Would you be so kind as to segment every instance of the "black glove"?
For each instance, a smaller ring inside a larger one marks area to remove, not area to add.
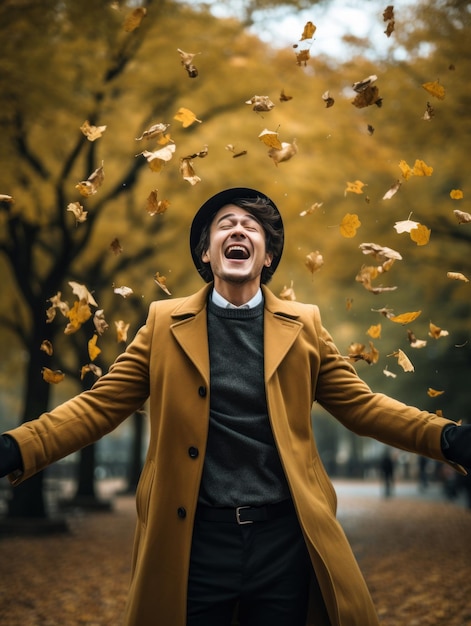
[[[471,424],[459,425],[449,424],[443,429],[441,437],[441,448],[443,453],[447,460],[461,465],[471,472]]]
[[[19,447],[15,439],[7,435],[0,435],[0,478],[18,470],[23,471],[23,463]]]

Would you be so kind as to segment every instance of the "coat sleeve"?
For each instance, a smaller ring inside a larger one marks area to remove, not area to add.
[[[318,403],[349,429],[359,435],[371,437],[394,447],[442,461],[446,461],[441,448],[441,436],[444,426],[455,423],[436,415],[405,404],[381,393],[375,393],[358,375],[355,369],[345,357],[340,354],[329,332],[323,327],[318,309],[314,308],[314,322],[317,332],[319,344],[320,364],[315,396]],[[451,463],[456,470],[465,472],[461,467]]]
[[[138,332],[127,348],[116,360],[105,375],[98,379],[91,389],[83,392],[37,418],[5,433],[14,438],[19,447],[23,464],[23,472],[11,474],[8,479],[16,485],[52,463],[96,441],[114,429],[130,415],[144,405],[149,395],[149,356],[151,352],[153,330],[155,315],[155,308],[152,304],[146,323]]]

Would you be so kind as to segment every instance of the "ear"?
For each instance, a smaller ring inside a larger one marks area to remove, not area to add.
[[[210,261],[210,257],[209,252],[207,249],[202,255],[202,257],[201,258],[204,263],[209,263]]]
[[[270,267],[272,263],[273,258],[273,254],[271,253],[267,253],[265,259],[264,265],[267,267]]]

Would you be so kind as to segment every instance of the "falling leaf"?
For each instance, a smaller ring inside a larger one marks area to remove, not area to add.
[[[287,161],[297,154],[298,150],[295,138],[292,143],[284,142],[281,143],[281,149],[269,148],[268,155],[273,161],[276,166],[280,163]]]
[[[362,266],[359,272],[355,278],[356,282],[361,282],[366,289],[372,293],[377,294],[382,293],[388,291],[393,291],[397,289],[396,285],[392,287],[374,286],[372,285],[372,281],[376,279],[379,275],[388,270],[391,262],[389,260],[388,265],[384,264],[378,267],[368,266]]]
[[[318,208],[322,207],[323,203],[319,203],[317,202],[313,204],[307,209],[302,211],[301,211],[299,215],[302,217],[309,215],[315,212]]]
[[[233,153],[233,158],[237,158],[241,156],[245,156],[247,154],[247,150],[238,150],[238,152],[232,144],[225,145],[225,149]]]
[[[86,374],[90,372],[91,373],[97,378],[100,378],[102,374],[102,369],[94,364],[93,363],[89,363],[89,364],[82,366],[81,370],[80,379],[82,380],[84,379]]]
[[[346,310],[349,311],[352,309],[353,305],[353,298],[346,298],[346,304],[345,302]]]
[[[78,283],[74,281],[67,282],[72,289],[74,295],[76,295],[79,300],[83,300],[95,307],[98,306],[92,294],[88,290],[85,285]]]
[[[384,11],[383,14],[383,21],[388,21],[392,19],[394,19],[394,9],[393,5],[388,5]]]
[[[135,9],[130,13],[126,16],[123,27],[126,32],[131,32],[135,30],[140,26],[143,19],[147,13],[147,9],[143,7],[140,7]]]
[[[98,337],[98,335],[94,334],[92,338],[88,341],[88,353],[91,360],[92,361],[94,361],[101,352],[101,349],[96,345]]]
[[[65,377],[65,375],[62,371],[58,370],[51,370],[50,368],[44,367],[42,371],[43,380],[48,383],[53,384],[57,384],[63,381]]]
[[[431,322],[429,324],[429,336],[435,339],[439,339],[439,338],[448,336],[449,332],[446,330],[442,329]]]
[[[61,300],[62,295],[60,291],[58,293],[47,300],[51,303],[51,307],[47,308],[46,315],[47,318],[46,323],[51,323],[55,317],[56,309],[60,311],[64,317],[67,317],[69,306],[67,302]]]
[[[427,92],[438,99],[443,100],[445,97],[445,89],[440,83],[438,79],[436,81],[424,83],[422,86]]]
[[[140,137],[136,138],[136,141],[140,141],[146,139],[158,138],[162,137],[169,127],[171,125],[164,123],[156,123],[144,132]]]
[[[380,323],[376,325],[371,325],[367,331],[367,334],[373,338],[373,339],[377,339],[381,338],[381,332],[382,328]]]
[[[114,293],[118,295],[120,295],[124,298],[126,298],[130,295],[134,293],[132,289],[132,288],[125,286],[120,286],[122,287],[117,287],[113,289]]]
[[[363,187],[367,185],[366,184],[359,180],[357,180],[353,182],[347,182],[347,186],[344,192],[345,196],[349,192],[357,194],[362,194],[363,192]]]
[[[99,335],[103,335],[104,333],[109,327],[108,323],[106,322],[103,309],[100,309],[95,312],[93,319],[93,322],[96,330]]]
[[[413,312],[407,312],[402,314],[396,315],[398,316],[393,315],[388,318],[392,321],[403,325],[411,323],[415,320],[421,315],[421,310]]]
[[[436,390],[434,389],[429,387],[427,393],[430,397],[437,397],[443,394],[445,392],[443,391]]]
[[[181,59],[181,63],[187,72],[190,78],[196,78],[198,75],[198,70],[193,64],[193,59],[198,53],[187,53],[180,49],[176,49],[180,53]]]
[[[411,347],[415,349],[419,349],[423,348],[427,345],[427,341],[425,340],[421,340],[416,338],[415,334],[410,330],[408,330],[407,333],[409,343]]]
[[[70,308],[67,314],[69,321],[64,331],[65,335],[75,334],[81,327],[92,315],[88,301],[86,299],[82,299],[75,302],[72,308]]]
[[[118,238],[115,238],[110,244],[110,248],[113,253],[113,254],[118,255],[122,253],[123,249],[120,242]]]
[[[193,165],[190,159],[180,159],[180,172],[184,180],[188,181],[193,186],[201,181],[201,177],[197,176],[193,168]]]
[[[251,99],[246,101],[245,104],[252,105],[253,111],[260,112],[268,112],[272,110],[275,106],[268,96],[264,96],[254,95]]]
[[[14,201],[13,197],[7,194],[0,194],[0,202],[8,203],[9,204],[13,204],[14,202]]]
[[[347,213],[343,218],[340,224],[340,232],[344,238],[351,238],[355,236],[357,232],[357,229],[361,226],[361,222],[356,214]]]
[[[258,136],[258,137],[267,147],[276,149],[277,150],[282,150],[282,144],[278,137],[278,133],[275,131],[271,131],[265,128]]]
[[[402,182],[398,180],[390,188],[384,195],[382,199],[384,200],[391,199],[399,190],[402,184]]]
[[[388,307],[384,307],[380,309],[370,309],[374,312],[377,312],[388,319],[393,315],[392,309],[386,308]]]
[[[396,222],[394,227],[397,233],[400,234],[405,232],[410,233],[412,229],[416,229],[419,225],[419,223],[409,219],[401,221],[397,222]]]
[[[383,370],[383,374],[387,377],[396,378],[397,376],[397,375],[389,370],[388,371],[387,365]]]
[[[171,160],[175,152],[176,148],[175,143],[171,143],[161,148],[152,152],[146,150],[135,156],[144,156],[150,165],[155,159],[162,162],[167,162]]]
[[[353,90],[358,94],[351,103],[358,108],[363,108],[374,104],[380,108],[382,105],[382,98],[379,97],[379,91],[376,85],[372,84],[377,80],[377,75],[372,75],[364,79],[357,82],[352,85]]]
[[[147,199],[146,204],[146,210],[149,214],[151,216],[164,213],[167,210],[170,203],[168,200],[158,200],[158,190],[154,188],[150,193]]]
[[[435,113],[434,109],[430,103],[431,102],[427,102],[426,105],[426,109],[422,117],[423,120],[427,121],[431,121],[435,115]]]
[[[296,61],[297,65],[301,66],[302,65],[306,66],[307,62],[310,57],[310,49],[312,45],[313,41],[313,37],[316,30],[316,26],[309,20],[305,25],[300,41],[300,43],[294,44],[293,47],[295,49]]]
[[[453,272],[449,271],[448,273],[447,271],[447,277],[451,279],[462,281],[468,283],[469,279],[463,274],[459,272]]]
[[[389,38],[394,31],[395,27],[395,20],[391,19],[388,23],[385,31],[384,32],[387,36]]]
[[[335,102],[334,98],[331,97],[329,93],[329,91],[325,91],[322,95],[322,99],[323,99],[326,105],[326,108],[329,108],[333,106]]]
[[[361,243],[359,246],[360,250],[366,255],[371,255],[380,262],[384,262],[386,260],[402,260],[400,253],[388,247],[379,245],[374,243]]]
[[[40,350],[46,353],[48,356],[52,356],[53,352],[53,347],[52,343],[48,340],[43,340],[40,347]]]
[[[317,250],[308,254],[305,259],[305,264],[309,271],[313,274],[321,268],[324,264],[324,260],[322,254]]]
[[[373,343],[370,340],[369,344],[370,350],[367,352],[364,344],[358,343],[353,343],[349,346],[347,358],[351,361],[356,362],[360,360],[363,360],[369,364],[373,364],[378,362],[379,358],[379,351],[375,348]]]
[[[183,128],[187,128],[195,122],[202,123],[202,121],[198,119],[192,111],[184,107],[180,107],[178,111],[174,117],[174,119],[182,123]]]
[[[367,131],[369,135],[373,135],[375,131],[375,129],[372,125],[368,124],[367,127]]]
[[[87,119],[82,125],[80,129],[90,142],[94,142],[96,139],[101,138],[104,132],[106,131],[107,127],[106,125],[102,126],[95,126],[90,124]]]
[[[89,176],[87,180],[80,182],[74,187],[79,190],[80,194],[85,197],[88,197],[95,194],[98,190],[98,188],[102,185],[104,178],[104,170],[103,165],[98,168]]]
[[[293,281],[291,281],[291,283],[289,287],[285,285],[279,295],[279,298],[283,300],[292,301],[296,301],[296,297],[293,286]]]
[[[458,189],[452,189],[450,192],[450,198],[456,200],[458,200],[463,199],[464,195],[462,190]]]
[[[66,210],[72,212],[76,220],[76,224],[85,222],[87,219],[88,212],[84,210],[84,208],[78,201],[73,203],[69,203]]]
[[[159,287],[168,295],[169,295],[170,297],[171,293],[166,285],[166,277],[159,274],[159,272],[155,272],[157,273],[154,276],[154,280]]]
[[[127,340],[127,335],[130,325],[129,323],[126,323],[122,320],[118,320],[120,321],[115,321],[115,324],[117,336],[117,342],[119,343],[128,341]]]
[[[425,162],[421,160],[416,160],[414,164],[414,166],[412,170],[412,174],[416,176],[431,176],[433,172],[433,167],[429,166],[427,166]]]
[[[294,98],[293,97],[286,94],[285,93],[284,89],[282,89],[279,98],[280,102],[285,102],[289,101]]]
[[[418,226],[410,231],[410,239],[420,246],[425,245],[429,242],[431,232],[432,231],[422,224],[418,224]]]
[[[459,224],[470,223],[471,221],[471,214],[469,213],[458,210],[454,210],[453,212],[457,219]]]
[[[400,348],[398,350],[387,356],[395,356],[398,360],[398,364],[402,367],[405,372],[414,372],[415,369],[412,363],[404,352]]]

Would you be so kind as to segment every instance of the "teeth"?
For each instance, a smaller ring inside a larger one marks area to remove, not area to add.
[[[225,253],[226,257],[229,257],[241,259],[246,259],[250,256],[248,251],[245,247],[238,245],[232,245],[227,248]]]

